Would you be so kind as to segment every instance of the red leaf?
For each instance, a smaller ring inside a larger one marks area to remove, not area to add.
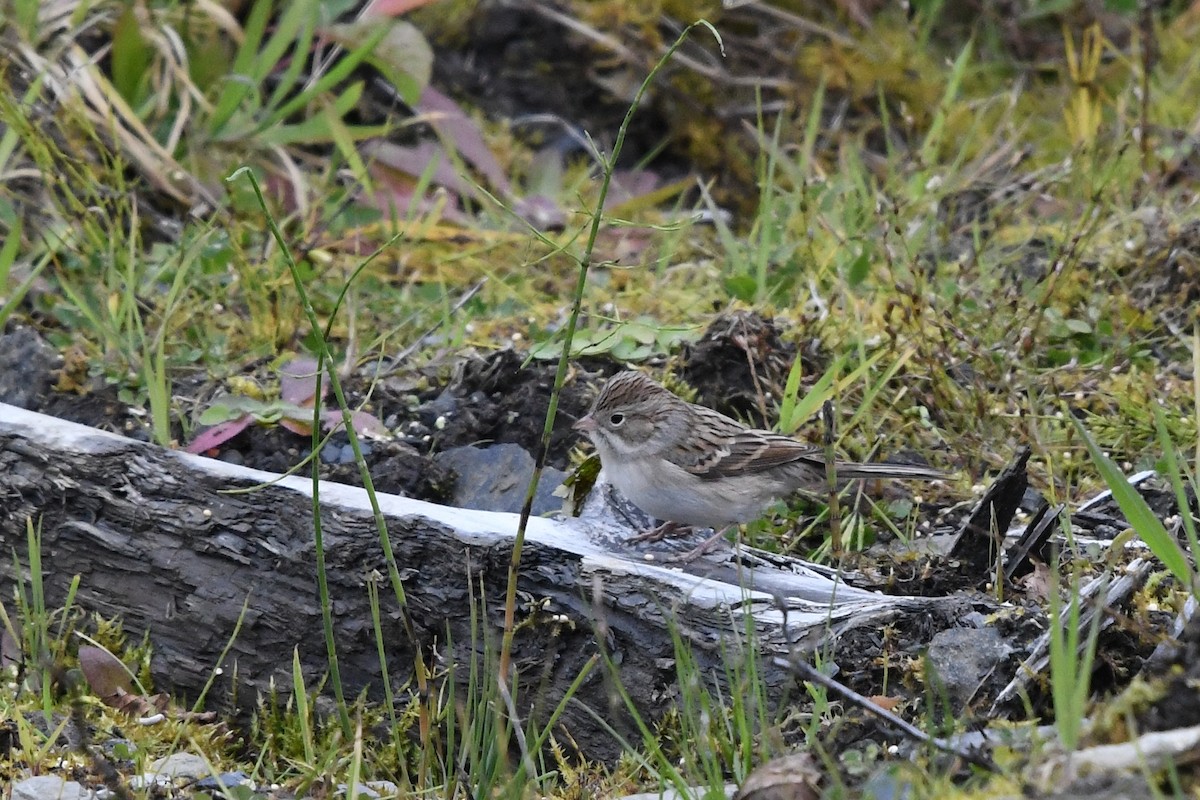
[[[213,450],[234,437],[249,426],[253,420],[252,414],[245,414],[236,419],[216,425],[200,433],[184,450],[189,453],[198,454]]]
[[[316,392],[317,374],[318,367],[316,359],[308,357],[300,357],[289,361],[280,367],[280,396],[283,401],[296,405],[311,405]],[[327,373],[322,381],[323,396],[328,394],[330,383]]]
[[[311,436],[312,432],[312,428],[311,424],[290,417],[284,416],[279,421],[280,426],[292,432],[302,436]]]
[[[351,423],[356,433],[379,438],[386,438],[390,433],[380,420],[367,412],[357,411],[351,411]],[[342,426],[342,416],[340,410],[331,410],[323,413],[322,420],[326,429],[331,430]]]
[[[488,147],[480,129],[458,104],[432,87],[426,87],[416,109],[443,139],[451,143],[461,156],[485,177],[494,190],[506,195],[511,194],[511,187],[506,174],[492,152]]]
[[[364,156],[370,157],[378,165],[384,166],[415,179],[424,174],[433,164],[432,183],[445,188],[460,196],[473,196],[474,188],[456,173],[449,157],[441,146],[434,142],[422,142],[414,147],[407,147],[376,140],[363,145]]]

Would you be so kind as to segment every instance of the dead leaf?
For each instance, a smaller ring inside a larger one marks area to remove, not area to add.
[[[875,705],[889,712],[894,712],[897,707],[901,704],[902,700],[901,698],[876,695],[871,695],[868,699]]]
[[[1052,590],[1049,568],[1046,563],[1030,556],[1034,566],[1033,570],[1015,581],[1018,586],[1024,591],[1029,598],[1046,602]]]
[[[92,691],[105,702],[111,705],[110,698],[126,693],[132,688],[132,681],[124,664],[111,653],[103,648],[85,645],[79,648],[78,658],[81,671]]]
[[[820,796],[818,787],[824,774],[817,762],[809,753],[797,752],[771,760],[752,771],[734,796],[734,800],[817,800]]]

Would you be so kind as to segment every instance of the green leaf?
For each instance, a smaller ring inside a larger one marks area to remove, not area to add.
[[[798,377],[794,385],[790,374],[779,423],[780,432],[792,433],[814,415],[824,402],[831,396],[833,384],[845,363],[846,358],[843,354],[836,359],[803,398],[796,399],[799,389]],[[797,356],[797,364],[801,360]],[[798,372],[794,367],[793,372]]]
[[[356,47],[341,58],[309,87],[295,96],[261,120],[256,132],[261,132],[300,112],[317,97],[333,88],[348,78],[358,65],[364,61],[387,31],[381,28],[376,30]]]
[[[140,23],[134,8],[134,3],[126,4],[124,11],[115,22],[112,35],[111,62],[113,84],[121,96],[133,106],[139,101],[139,90],[143,84],[143,80],[152,58],[152,51],[141,31]]]
[[[1164,468],[1160,471],[1168,477],[1174,491],[1179,509],[1188,509],[1190,505],[1188,489],[1191,488],[1191,496],[1195,498],[1197,489],[1194,477],[1186,475],[1167,427],[1163,410],[1159,405],[1153,404],[1155,427],[1163,454]],[[1194,561],[1200,555],[1200,542],[1195,521],[1192,514],[1185,512],[1180,515]],[[1189,485],[1185,485],[1185,476]]]
[[[753,276],[746,274],[741,275],[733,275],[726,278],[724,283],[726,291],[734,297],[745,302],[753,302],[756,296],[758,286],[757,282]]]
[[[211,405],[202,412],[198,419],[200,425],[212,425],[236,419],[247,413],[260,417],[270,404],[264,401],[241,395],[225,395],[213,401]]]
[[[258,81],[252,79],[249,73],[258,55],[258,48],[266,29],[272,6],[271,0],[258,0],[253,7],[243,27],[243,39],[209,120],[209,133],[214,136],[222,132],[245,98],[253,91],[257,91]]]
[[[202,411],[197,420],[198,424],[204,426],[214,425],[233,420],[241,416],[245,412],[237,411],[230,406],[219,402],[215,402],[203,411]]]
[[[303,2],[293,3],[287,21],[281,21],[259,60],[273,72],[284,56],[277,48],[276,42],[284,46],[284,51],[293,53],[283,73],[274,76],[274,89],[270,97],[264,104],[267,109],[276,108],[290,96],[300,91],[301,81],[308,65],[316,26],[316,10],[307,11]],[[289,16],[298,9],[301,13],[292,20]],[[261,76],[260,80],[265,79],[269,72]]]
[[[848,284],[851,288],[855,288],[862,284],[869,274],[870,268],[870,259],[868,254],[865,249],[851,263],[847,272],[847,280]]]
[[[1094,464],[1111,491],[1115,500],[1132,527],[1155,555],[1183,586],[1195,591],[1195,577],[1185,554],[1175,539],[1166,529],[1150,508],[1146,501],[1128,481],[1123,473],[1111,459],[1105,456],[1083,425],[1082,425],[1067,408],[1066,413],[1082,438]]]
[[[433,58],[432,50],[423,34],[411,23],[401,20],[382,21],[376,17],[347,23],[330,25],[322,29],[323,33],[348,48],[354,48],[379,30],[380,25],[386,25],[386,32],[370,52],[366,60],[389,81],[407,105],[414,106],[419,100],[422,92],[429,83],[431,77]]]
[[[1092,325],[1087,321],[1071,318],[1064,321],[1066,328],[1073,333],[1078,334],[1090,334],[1094,331]]]

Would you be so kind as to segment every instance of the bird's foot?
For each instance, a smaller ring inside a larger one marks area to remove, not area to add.
[[[692,561],[711,550],[718,542],[722,541],[725,535],[735,525],[728,525],[718,530],[710,537],[695,548],[678,556],[673,557],[670,559],[672,563],[688,563]]]
[[[684,535],[691,531],[692,527],[681,523],[666,521],[654,528],[633,536],[625,540],[627,544],[649,542],[657,542],[665,539]]]

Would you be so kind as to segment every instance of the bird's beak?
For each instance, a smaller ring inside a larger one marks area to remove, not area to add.
[[[597,425],[593,417],[589,414],[580,419],[573,424],[572,429],[589,434],[597,429]]]

